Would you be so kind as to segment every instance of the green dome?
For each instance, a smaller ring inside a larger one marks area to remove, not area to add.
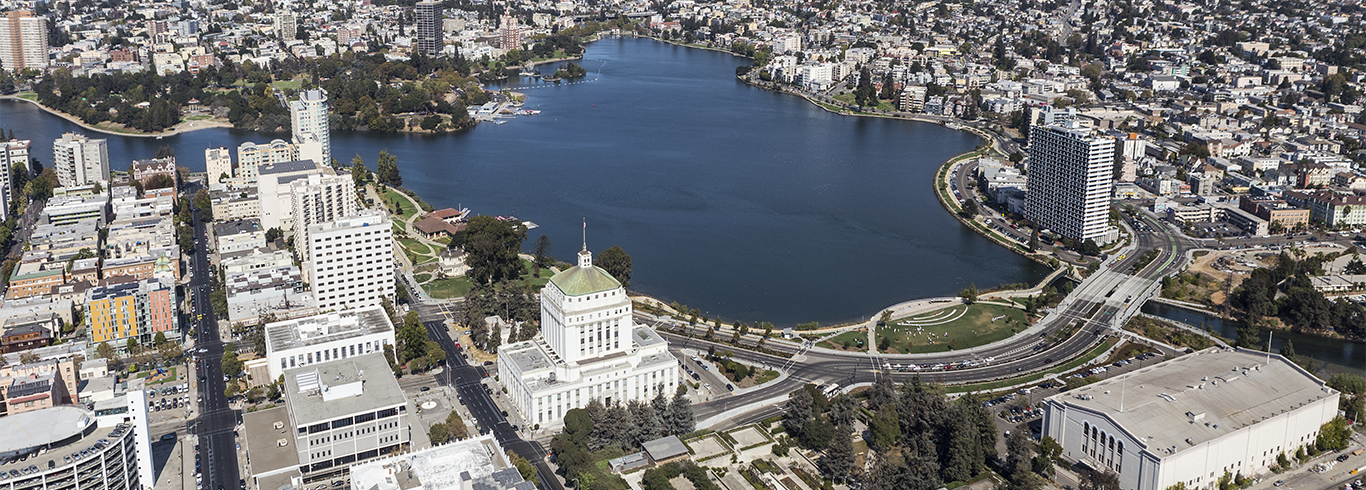
[[[575,266],[553,276],[550,280],[568,296],[579,296],[611,290],[621,287],[621,283],[603,269],[596,266],[583,267]]]

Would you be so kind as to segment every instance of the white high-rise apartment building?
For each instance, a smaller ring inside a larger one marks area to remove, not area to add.
[[[235,177],[230,151],[225,147],[218,148],[209,148],[205,150],[206,172],[211,187],[216,187]]]
[[[276,34],[284,41],[295,40],[297,35],[297,19],[294,13],[290,12],[281,12],[273,15],[272,18]]]
[[[260,168],[269,165],[297,160],[295,156],[295,145],[276,138],[267,144],[258,144],[250,142],[244,142],[237,148],[238,158],[238,163],[235,175],[232,173],[228,174],[240,179],[245,183],[255,183],[259,178]]]
[[[35,16],[29,10],[17,10],[4,13],[4,17],[0,19],[0,62],[5,70],[16,72],[29,68],[45,70],[48,65],[48,57],[49,45],[46,18]]]
[[[565,411],[586,406],[593,399],[606,403],[625,403],[632,400],[647,401],[659,395],[670,396],[678,383],[678,361],[668,350],[668,342],[647,326],[633,324],[631,302],[621,284],[603,269],[592,264],[592,256],[585,246],[578,257],[578,265],[553,276],[541,292],[542,332],[536,339],[500,346],[498,354],[499,373],[513,404],[528,422],[550,427],[562,424]]]
[[[1107,243],[1117,235],[1108,223],[1108,211],[1113,188],[1114,139],[1097,133],[1075,119],[1063,123],[1036,127],[1031,130],[1029,150],[1030,159],[1026,200],[1026,215],[1038,228],[1051,230],[1067,238],[1078,240],[1094,239],[1098,243]]]
[[[355,215],[358,209],[355,190],[354,181],[349,174],[333,174],[313,173],[302,179],[289,182],[295,243],[299,244],[308,243],[309,230],[314,225],[335,221],[346,217]],[[311,251],[305,247],[298,247],[301,262],[311,260]]]
[[[65,133],[61,138],[54,141],[53,149],[54,153],[53,166],[62,187],[83,186],[110,179],[110,169],[107,140],[103,139],[90,139],[81,134]]]
[[[317,309],[324,312],[359,308],[381,304],[383,297],[395,302],[395,273],[392,229],[387,214],[381,210],[367,210],[355,216],[309,226],[307,244],[298,248],[308,248],[309,261],[305,262],[306,279],[313,287]]]
[[[320,89],[301,92],[300,99],[290,102],[292,122],[292,133],[295,145],[305,145],[314,140],[321,145],[321,161],[316,162],[322,165],[331,165],[329,122],[327,91]]]

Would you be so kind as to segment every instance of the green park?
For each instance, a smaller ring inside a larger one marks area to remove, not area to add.
[[[877,327],[876,334],[879,352],[893,354],[942,352],[984,345],[1003,340],[1027,328],[1030,324],[1023,309],[1003,304],[978,302],[969,305],[957,304],[893,320]]]

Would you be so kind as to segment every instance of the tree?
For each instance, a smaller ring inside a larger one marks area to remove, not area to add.
[[[153,344],[155,347],[159,348],[168,342],[164,332],[157,332],[154,337]]]
[[[106,342],[102,342],[96,349],[96,353],[98,357],[106,359],[110,361],[118,361],[118,355],[116,350]]]
[[[1079,490],[1120,490],[1118,475],[1112,471],[1108,470],[1102,472],[1088,468],[1083,468],[1079,475]]]
[[[631,257],[622,249],[618,246],[614,246],[599,254],[595,260],[595,264],[602,268],[619,281],[623,287],[629,287],[631,274]]]
[[[389,153],[387,149],[381,151],[378,158],[376,177],[380,183],[396,187],[402,187],[402,179],[397,164],[397,160],[395,156]]]
[[[1006,466],[1013,481],[1022,473],[1032,473],[1032,464],[1034,449],[1034,444],[1028,437],[1028,427],[1022,424],[1014,429],[1007,438],[1006,444],[1007,450]]]
[[[975,303],[978,299],[978,291],[974,284],[970,284],[969,287],[960,292],[959,296],[963,299],[966,304],[970,305]]]
[[[694,413],[690,401],[683,396],[683,390],[679,389],[675,394],[669,406],[669,417],[668,430],[673,435],[684,435],[693,432],[695,424]]]
[[[521,244],[525,239],[526,229],[518,220],[502,220],[488,216],[480,215],[470,219],[466,229],[455,234],[451,242],[451,248],[462,248],[466,254],[466,263],[470,268],[467,274],[474,284],[491,284],[505,279],[518,280],[523,270],[519,254]]]
[[[1347,425],[1346,421],[1343,417],[1338,416],[1322,426],[1316,440],[1316,445],[1319,450],[1326,451],[1339,451],[1346,448],[1350,442],[1351,430]]]
[[[900,423],[896,406],[893,402],[883,405],[873,418],[870,427],[872,437],[871,442],[875,449],[886,450],[896,445],[901,437]],[[882,379],[889,379],[887,376]]]
[[[451,438],[449,428],[443,423],[435,423],[429,429],[429,437],[433,444],[442,444],[448,442]]]
[[[235,377],[242,373],[243,364],[238,358],[235,350],[225,350],[221,362],[222,371],[226,376]]]
[[[369,180],[370,174],[359,154],[356,154],[352,161],[351,173],[356,188],[360,189],[364,186],[365,182]]]
[[[139,344],[135,337],[128,337],[126,340],[126,351],[131,354],[137,351]]]
[[[825,456],[822,460],[823,471],[836,481],[843,482],[848,480],[854,467],[854,461],[855,455],[848,429],[842,426],[836,428],[835,432]]]
[[[31,351],[24,351],[20,353],[20,364],[29,364],[37,362],[40,360],[40,356],[34,351],[30,350]]]
[[[551,243],[547,235],[542,235],[535,241],[534,252],[534,261],[535,275],[539,277],[540,269],[549,267],[552,263],[552,259],[549,254]]]
[[[963,204],[960,214],[962,217],[970,219],[976,216],[979,212],[978,205],[974,199],[967,199]]]

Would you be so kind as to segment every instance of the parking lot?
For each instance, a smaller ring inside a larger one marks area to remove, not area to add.
[[[994,415],[994,420],[1000,435],[997,442],[997,449],[1000,454],[1005,454],[1005,436],[1007,432],[1015,430],[1021,424],[1027,424],[1032,436],[1036,440],[1041,437],[1042,424],[1041,419],[1043,414],[1039,404],[1043,399],[1061,392],[1068,378],[1099,381],[1157,364],[1167,359],[1164,355],[1150,353],[1090,367],[1053,379],[1046,380],[1036,385],[1025,387],[1009,393],[1000,393],[983,401],[983,405],[989,408]]]

